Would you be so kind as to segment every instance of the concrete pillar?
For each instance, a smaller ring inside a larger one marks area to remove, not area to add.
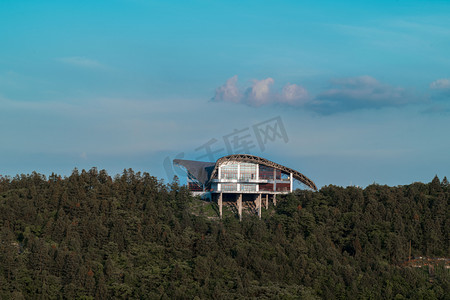
[[[292,194],[293,188],[293,173],[290,173],[290,191]]]
[[[269,204],[268,198],[268,194],[266,194],[265,201],[265,209],[268,210],[268,202]]]
[[[258,216],[261,220],[262,208],[262,204],[261,206],[262,199],[261,199],[262,197],[260,193],[258,195],[257,202]]]
[[[277,202],[276,201],[276,194],[273,194],[273,202],[275,207],[276,205]]]
[[[221,166],[219,166],[218,171],[218,180],[219,178],[217,185],[217,191],[221,191],[222,185],[220,182],[221,182],[222,177]]]
[[[242,194],[239,194],[237,202],[238,202],[238,209],[239,219],[241,222],[242,218]]]
[[[218,203],[219,207],[219,211],[220,219],[222,219],[222,212],[223,212],[222,208],[223,200],[223,196],[221,192],[219,195]]]
[[[237,170],[237,191],[241,191],[241,184],[239,183],[240,181],[240,165],[241,167],[240,163],[238,163]]]
[[[273,170],[273,190],[275,193],[276,189],[276,170],[277,169],[273,168],[274,172]]]
[[[256,175],[255,180],[258,182],[259,180],[259,164],[256,164]],[[256,184],[256,191],[259,192],[259,187],[260,183],[257,183]]]

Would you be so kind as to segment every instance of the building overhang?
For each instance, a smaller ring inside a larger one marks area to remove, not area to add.
[[[215,167],[215,163],[213,162],[205,162],[189,160],[176,159],[173,161],[174,165],[180,165],[182,166],[203,185],[205,185],[210,179],[212,171]]]
[[[233,162],[244,162],[258,164],[280,170],[280,171],[288,174],[292,174],[293,178],[304,184],[313,190],[317,190],[315,183],[310,179],[301,173],[295,170],[257,156],[246,154],[233,154],[218,159],[215,163],[211,162],[206,162],[187,160],[175,159],[172,163],[182,166],[203,185],[209,185],[213,182],[218,182],[214,178],[218,172],[219,166]]]
[[[218,171],[218,167],[222,165],[231,161],[245,162],[258,164],[263,165],[277,169],[288,174],[292,174],[293,178],[297,180],[314,190],[317,190],[315,183],[307,177],[301,173],[293,169],[284,166],[263,158],[257,156],[246,154],[235,154],[233,155],[225,156],[217,160],[207,183],[207,184],[211,182],[212,178],[216,175]]]

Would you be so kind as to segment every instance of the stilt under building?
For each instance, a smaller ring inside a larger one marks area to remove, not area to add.
[[[223,157],[215,162],[203,162],[187,160],[174,160],[174,164],[184,166],[188,173],[188,186],[192,193],[203,195],[207,193],[218,196],[212,198],[217,200],[219,208],[219,217],[223,218],[223,205],[224,199],[229,201],[230,197],[224,197],[227,195],[234,195],[239,218],[242,221],[243,200],[249,198],[255,200],[256,210],[259,218],[262,218],[262,202],[264,197],[264,206],[266,210],[269,208],[269,198],[272,197],[273,206],[277,206],[277,201],[276,196],[280,194],[286,194],[293,191],[293,180],[295,179],[313,190],[317,190],[316,185],[311,180],[301,173],[293,169],[281,165],[260,157],[246,154],[236,154]]]

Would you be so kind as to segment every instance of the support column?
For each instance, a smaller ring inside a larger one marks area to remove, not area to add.
[[[262,201],[261,197],[262,199],[260,192],[258,195],[257,201],[258,213],[258,217],[261,219],[262,210],[261,199]]]
[[[241,167],[240,163],[238,163],[237,170],[237,191],[241,191],[240,176],[240,165]]]
[[[222,181],[222,177],[221,166],[219,166],[218,171],[218,176],[217,191],[221,191],[222,189],[222,184],[220,182]]]
[[[239,194],[238,199],[238,209],[239,219],[241,222],[242,218],[242,194]]]
[[[292,194],[293,188],[293,173],[290,173],[290,191]]]
[[[277,169],[273,168],[273,191],[276,192],[276,170]]]
[[[258,193],[260,189],[259,176],[259,164],[256,164],[256,174],[255,179],[257,183],[255,184],[256,186],[256,190]]]
[[[265,203],[265,209],[268,210],[268,205],[269,203],[268,198],[268,194],[266,194]]]
[[[276,202],[277,204],[276,199],[276,194],[273,194],[273,203],[275,207],[277,205]]]
[[[223,196],[221,192],[219,195],[218,203],[219,207],[219,211],[220,219],[222,219],[222,212],[223,212],[222,208],[223,200]]]

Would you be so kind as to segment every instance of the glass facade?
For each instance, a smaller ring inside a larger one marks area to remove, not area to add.
[[[254,184],[240,184],[240,191],[248,191],[246,192],[256,191],[256,186],[258,185]]]
[[[239,180],[248,180],[257,179],[257,165],[255,164],[247,163],[243,163],[240,165],[240,169]]]
[[[211,186],[213,191],[230,192],[257,192],[261,191],[272,192],[289,192],[290,188],[289,178],[289,174],[284,173],[277,169],[253,163],[235,162],[228,162],[228,163],[220,166],[220,170],[215,184]]]
[[[259,179],[264,179],[273,180],[275,174],[276,179],[281,179],[281,170],[278,170],[271,167],[260,165],[259,168]]]
[[[264,183],[259,185],[259,190],[262,191],[273,191],[274,187],[273,183]]]
[[[225,165],[221,167],[221,179],[237,179],[238,177],[238,164],[232,164],[230,165]]]
[[[221,184],[221,191],[237,191],[237,184],[235,183],[229,183],[225,184]]]

